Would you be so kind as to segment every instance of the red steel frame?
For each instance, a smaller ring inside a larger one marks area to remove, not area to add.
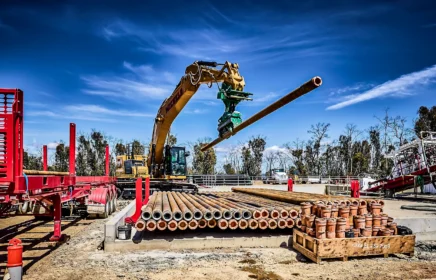
[[[0,89],[0,209],[0,215],[7,213],[8,207],[27,201],[38,201],[54,208],[47,209],[54,218],[54,233],[51,240],[56,241],[62,239],[61,228],[61,212],[62,202],[75,201],[85,205],[105,205],[116,198],[115,178],[109,176],[109,147],[106,146],[105,176],[76,176],[75,162],[76,142],[76,127],[75,123],[70,123],[69,152],[69,176],[37,175],[26,175],[23,171],[23,92],[19,89]],[[47,172],[47,146],[43,145],[43,169]]]

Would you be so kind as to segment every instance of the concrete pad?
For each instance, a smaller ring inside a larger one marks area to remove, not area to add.
[[[108,242],[115,242],[118,236],[117,234],[118,232],[118,226],[119,226],[125,225],[124,219],[134,214],[135,210],[136,202],[134,199],[132,202],[118,213],[111,219],[105,224],[105,243]],[[132,227],[132,228],[132,236],[134,233],[133,234],[134,227]]]
[[[149,232],[138,232],[133,236],[132,240],[117,240],[114,242],[105,242],[104,250],[110,252],[126,252],[150,250],[177,250],[227,248],[269,248],[288,247],[292,246],[292,230],[283,230],[279,232],[243,230],[233,231],[225,231],[206,229],[193,231],[189,230],[181,232],[163,232],[159,231]]]

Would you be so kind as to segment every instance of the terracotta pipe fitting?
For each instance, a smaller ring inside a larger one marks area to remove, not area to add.
[[[325,218],[318,218],[316,219],[315,220],[316,234],[317,238],[325,238],[326,226],[327,221],[326,220]]]
[[[360,235],[360,230],[362,230],[358,228],[354,228],[352,229],[354,234],[354,238],[358,238]]]
[[[355,216],[357,215],[358,207],[359,206],[354,205],[350,205],[350,216]]]
[[[254,219],[250,219],[248,222],[249,226],[250,229],[254,230],[258,228],[258,221]]]
[[[373,218],[371,214],[367,214],[366,216],[365,214],[365,227],[367,228],[371,228],[373,224]]]
[[[327,219],[326,228],[327,233],[331,232],[335,233],[336,231],[336,219],[332,218],[328,218],[330,219]]]
[[[372,236],[378,236],[379,234],[380,229],[381,231],[381,227],[377,226],[373,226],[372,231]]]
[[[365,205],[363,206],[359,206],[358,209],[358,215],[366,215],[367,213],[367,206]]]
[[[361,236],[366,237],[370,237],[372,234],[372,228],[364,228],[360,230],[360,232]]]
[[[378,203],[374,203],[372,204],[371,205],[371,212],[373,216],[377,216],[381,214],[381,210],[382,206]]]
[[[379,215],[373,215],[373,227],[381,227],[381,216]]]
[[[343,232],[341,231],[345,232],[346,228],[347,222],[345,218],[337,218],[336,221],[336,232]]]
[[[311,206],[311,204],[307,202],[304,202],[300,204],[301,206],[301,212],[302,210],[301,214],[303,215],[307,215],[308,217],[311,213],[312,204]]]
[[[345,238],[345,231],[337,231],[336,234],[336,238]]]
[[[188,227],[188,222],[184,220],[182,220],[178,222],[178,229],[181,230],[186,230]]]
[[[335,204],[333,207],[332,205],[331,214],[331,218],[337,218],[338,216],[338,208]]]
[[[328,239],[332,239],[336,238],[336,232],[335,231],[331,232],[328,231],[326,234],[326,238]]]
[[[168,222],[167,228],[171,231],[175,231],[178,227],[177,221],[173,220],[169,221],[171,222]]]
[[[314,237],[316,234],[315,230],[312,228],[306,228],[307,231],[306,232],[309,236]]]
[[[302,221],[302,226],[306,226],[306,216],[305,215],[301,215],[300,217],[301,223]]]
[[[306,217],[306,226],[310,228],[313,228],[314,227],[314,223],[316,218],[316,216],[312,214],[313,215],[311,215],[308,217]]]
[[[146,225],[146,229],[149,231],[153,231],[156,230],[157,226],[157,225],[156,221],[152,220],[148,220]]]
[[[361,229],[365,228],[365,217],[363,216],[354,216],[354,228],[357,229]]]

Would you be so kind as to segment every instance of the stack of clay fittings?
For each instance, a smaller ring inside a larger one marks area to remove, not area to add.
[[[320,239],[325,239],[352,237],[388,236],[397,234],[397,225],[392,218],[383,212],[384,201],[380,200],[354,200],[305,202],[301,203],[301,215],[302,227],[299,229],[305,232],[310,236]]]

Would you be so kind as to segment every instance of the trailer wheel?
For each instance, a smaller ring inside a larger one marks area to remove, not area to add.
[[[104,206],[105,210],[104,213],[100,214],[98,214],[99,219],[100,218],[104,218],[104,219],[109,217],[110,214],[109,213],[110,209],[109,196],[106,196],[106,200],[105,207]]]
[[[112,208],[112,212],[116,212],[117,206],[117,199],[115,196],[112,201],[113,201]]]
[[[385,189],[385,197],[388,198],[392,198],[394,195],[394,190],[392,189]]]

